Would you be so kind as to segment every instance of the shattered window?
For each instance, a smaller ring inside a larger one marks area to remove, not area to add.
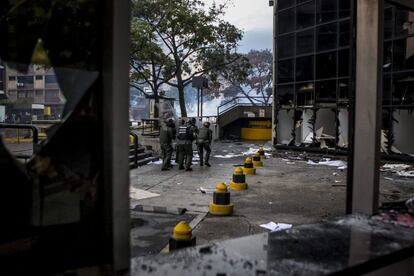
[[[393,104],[396,105],[414,106],[414,72],[409,72],[411,73],[406,73],[394,74],[393,77],[393,87],[394,91],[393,100]]]
[[[414,37],[411,37],[402,39],[395,40],[393,41],[394,45],[393,48],[393,70],[396,71],[414,69]]]
[[[414,59],[414,12],[408,10],[398,6],[387,4],[384,11],[384,39],[383,66],[384,75],[383,80],[383,105],[391,105],[398,109],[399,106],[405,108],[414,106],[413,97]]]
[[[297,105],[300,106],[310,106],[314,104],[314,83],[312,82],[309,82],[305,83],[297,83],[296,86],[296,95]]]
[[[0,37],[0,74],[5,81],[0,92],[0,169],[3,190],[0,194],[0,216],[2,223],[0,230],[0,248],[12,248],[12,251],[2,251],[0,255],[19,264],[28,268],[47,267],[51,270],[91,265],[97,262],[103,263],[108,252],[105,248],[107,235],[104,230],[103,211],[102,127],[101,116],[102,89],[100,80],[102,49],[103,45],[99,26],[103,23],[99,1],[95,0],[57,1],[6,1],[0,1]]]

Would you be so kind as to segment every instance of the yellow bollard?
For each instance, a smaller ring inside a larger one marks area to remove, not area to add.
[[[252,159],[249,157],[247,158],[246,158],[243,169],[243,172],[247,175],[254,175],[256,174],[256,170],[253,165]]]
[[[263,163],[261,159],[260,153],[258,151],[255,155],[254,157],[253,155],[253,163],[254,167],[263,167]]]
[[[215,215],[219,215],[223,216],[227,215],[231,215],[233,212],[234,205],[230,202],[230,192],[228,192],[227,187],[224,183],[220,183],[218,184],[217,184],[215,192],[213,194],[213,200],[214,201],[209,204],[209,210],[210,214]]]
[[[181,221],[174,227],[173,231],[173,235],[174,236],[170,237],[169,244],[169,251],[172,251],[178,249],[193,246],[197,245],[196,244],[196,238],[192,236],[192,229],[185,221]]]
[[[265,152],[263,147],[260,147],[258,151],[259,154],[261,158],[261,160],[263,160],[267,157],[265,157]]]
[[[248,185],[246,182],[246,177],[244,173],[242,168],[239,167],[234,170],[233,178],[231,182],[229,184],[230,189],[235,190],[244,190],[248,189]]]

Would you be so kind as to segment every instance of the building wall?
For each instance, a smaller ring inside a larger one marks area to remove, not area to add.
[[[61,115],[65,102],[65,98],[59,87],[53,68],[45,68],[41,66],[32,65],[26,73],[20,72],[10,67],[6,66],[5,87],[8,100],[6,107],[6,112],[11,119],[13,115],[24,119],[25,122],[29,121],[33,118],[42,119],[59,119]],[[39,105],[41,106],[50,107],[51,113],[50,115],[42,111],[48,109],[39,110]],[[36,105],[36,109],[32,109],[32,105]]]
[[[296,145],[303,145],[308,134],[310,125],[314,135],[323,126],[323,134],[333,136],[336,142],[333,147],[342,148],[348,146],[348,103],[351,91],[350,82],[354,68],[351,68],[350,43],[352,39],[350,32],[351,0],[312,0],[304,1],[278,0],[276,9],[275,18],[276,80],[274,94],[276,119],[275,124],[278,137],[276,141],[279,145],[284,141],[294,138]],[[403,117],[401,122],[394,121],[395,111],[402,110],[414,110],[414,23],[414,13],[386,3],[384,7],[384,48],[383,107],[385,111],[383,119],[383,131],[389,134],[390,141],[394,142],[392,135],[400,137],[394,141],[409,151],[409,145],[414,144],[401,130],[410,125],[414,125],[414,116],[409,112]],[[295,116],[296,124],[286,114],[287,110],[302,116]],[[314,110],[318,110],[316,116],[312,117]]]

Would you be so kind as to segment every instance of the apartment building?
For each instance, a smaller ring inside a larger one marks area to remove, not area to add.
[[[7,117],[10,122],[29,122],[33,120],[44,119],[60,119],[64,104],[65,104],[65,99],[59,86],[55,75],[53,69],[35,65],[31,65],[27,73],[22,73],[10,67],[6,67],[5,82],[7,100],[6,111]]]

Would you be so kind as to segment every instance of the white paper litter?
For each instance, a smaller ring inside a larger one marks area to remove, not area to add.
[[[338,169],[345,169],[347,165],[346,162],[345,162],[341,160],[329,160],[321,161],[318,163],[311,160],[308,160],[307,164],[310,165],[322,165],[329,166],[338,167]]]
[[[201,187],[197,190],[200,191],[202,193],[212,193],[216,190],[214,189],[210,189]]]
[[[130,198],[137,200],[149,198],[160,196],[160,194],[149,192],[145,190],[135,188],[131,186],[130,187]]]
[[[231,154],[223,155],[214,155],[213,157],[217,158],[221,158],[225,159],[230,158],[240,157],[244,155],[242,154],[235,154],[229,153]]]
[[[404,177],[414,177],[414,171],[397,171],[397,173],[396,171],[397,175]]]
[[[272,222],[272,221],[270,222],[265,224],[261,224],[260,227],[270,230],[272,232],[280,231],[292,228],[292,224],[278,223]]]
[[[382,166],[382,169],[385,171],[394,171],[405,170],[411,167],[410,165],[404,164],[386,164]]]
[[[149,165],[157,165],[162,164],[162,160],[158,160],[156,161],[152,161],[147,164]]]

